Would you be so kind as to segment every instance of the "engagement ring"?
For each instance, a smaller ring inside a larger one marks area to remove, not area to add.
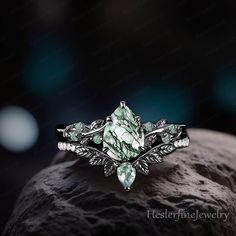
[[[177,149],[189,146],[189,139],[186,130],[186,126],[182,124],[171,124],[163,119],[157,122],[150,122],[142,123],[140,117],[135,115],[126,104],[123,100],[113,113],[104,120],[96,120],[89,124],[85,124],[81,122],[68,125],[61,125],[57,126],[56,131],[58,142],[58,148],[63,151],[68,151],[73,152],[84,158],[88,158],[91,165],[100,165],[104,166],[104,172],[105,176],[109,176],[116,171],[118,179],[123,186],[125,190],[129,190],[135,179],[136,175],[136,171],[147,176],[149,172],[149,165],[162,162],[163,157],[171,153]]]

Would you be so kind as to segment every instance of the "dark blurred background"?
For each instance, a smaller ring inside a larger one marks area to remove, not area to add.
[[[81,121],[90,122],[97,118],[103,118],[112,113],[121,100],[125,100],[134,112],[140,115],[144,121],[166,118],[170,121],[187,123],[191,127],[211,129],[236,134],[236,49],[235,20],[236,4],[234,0],[203,0],[197,1],[175,0],[113,0],[95,1],[55,0],[27,0],[23,1],[6,1],[1,3],[1,42],[0,74],[1,82],[0,139],[1,150],[0,163],[0,179],[1,183],[0,202],[0,232],[4,226],[11,212],[18,194],[29,178],[48,165],[57,151],[54,135],[54,124]]]

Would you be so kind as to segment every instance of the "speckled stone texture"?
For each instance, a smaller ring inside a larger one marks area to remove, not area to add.
[[[95,167],[90,166],[83,160],[72,154],[59,154],[54,160],[52,165],[39,173],[30,180],[24,188],[16,204],[15,208],[3,234],[5,236],[23,236],[28,235],[49,236],[100,235],[156,235],[182,235],[205,235],[209,236],[236,235],[236,137],[217,132],[191,129],[189,132],[191,140],[190,147],[175,152],[167,157],[164,162],[158,165],[152,165],[149,176],[138,175],[130,192],[124,192],[115,174],[109,177],[104,177],[102,166]],[[161,211],[173,211],[184,210],[188,212],[214,212],[218,211],[229,213],[228,219],[199,219],[195,221],[188,219],[181,219],[177,222],[173,219],[155,219],[147,217],[147,209],[153,209]]]

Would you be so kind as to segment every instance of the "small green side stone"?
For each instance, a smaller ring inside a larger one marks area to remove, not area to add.
[[[75,124],[75,129],[78,134],[79,134],[83,131],[84,127],[84,124],[82,122],[78,122],[80,123]]]
[[[69,135],[70,140],[74,141],[78,141],[77,135],[76,132],[70,132]]]
[[[177,132],[177,126],[173,124],[171,124],[168,128],[170,133],[172,134],[176,134]]]
[[[154,124],[150,122],[148,122],[144,124],[144,127],[147,132],[151,132],[154,128]]]
[[[102,137],[98,134],[97,134],[93,136],[93,142],[96,144],[101,144],[102,142]]]
[[[168,133],[164,133],[162,137],[161,138],[164,143],[168,144],[171,140],[171,135]]]

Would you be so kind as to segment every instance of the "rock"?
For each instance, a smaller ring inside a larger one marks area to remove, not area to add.
[[[191,129],[189,133],[191,140],[190,147],[175,152],[168,156],[163,163],[151,166],[149,176],[138,174],[130,192],[125,192],[119,182],[115,174],[109,177],[104,177],[102,166],[95,167],[88,165],[87,160],[79,159],[73,154],[61,154],[54,160],[52,165],[39,173],[30,180],[24,188],[16,204],[15,208],[3,234],[5,236],[28,235],[47,236],[99,235],[190,235],[220,235],[236,235],[236,137],[218,132]],[[184,213],[193,214],[202,213],[202,218],[195,219],[187,218],[170,218],[170,213]],[[204,218],[204,213],[216,213],[218,218]],[[169,218],[161,218],[165,214],[169,213]],[[159,218],[152,218],[158,215],[152,213],[160,213]],[[222,213],[229,214],[227,218]],[[218,214],[222,214],[220,219]]]

